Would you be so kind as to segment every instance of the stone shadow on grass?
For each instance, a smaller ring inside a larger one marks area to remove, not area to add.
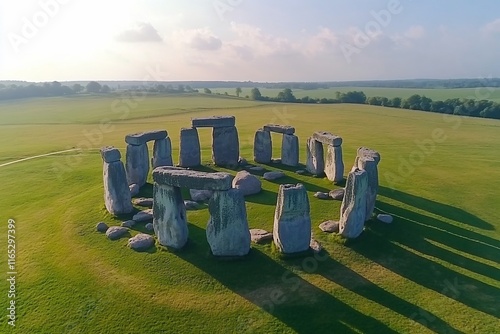
[[[195,225],[189,224],[190,242],[181,252],[176,252],[175,255],[194,265],[220,282],[229,289],[252,303],[299,333],[329,333],[333,332],[348,333],[360,332],[385,333],[397,333],[384,323],[360,312],[306,281],[260,251],[254,248],[248,255],[240,260],[224,261],[211,255],[209,246],[206,240],[206,234],[205,230]],[[248,328],[239,328],[237,332],[245,332]],[[265,332],[266,328],[257,329]]]

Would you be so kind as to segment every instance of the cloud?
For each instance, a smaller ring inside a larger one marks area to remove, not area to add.
[[[221,49],[222,45],[222,41],[216,36],[207,28],[202,28],[200,29],[195,29],[178,31],[174,32],[174,39],[179,43],[186,45],[192,49],[202,51],[213,51]]]
[[[490,22],[483,26],[481,30],[485,33],[490,34],[499,34],[500,32],[500,18]]]
[[[128,42],[132,43],[139,42],[161,42],[162,40],[161,36],[159,35],[157,30],[149,23],[145,22],[138,22],[134,28],[126,30],[117,35],[115,39],[120,42]]]

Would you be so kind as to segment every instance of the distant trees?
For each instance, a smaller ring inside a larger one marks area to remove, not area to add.
[[[73,92],[77,94],[83,91],[84,89],[84,87],[80,84],[74,84],[72,87]]]
[[[208,88],[204,88],[204,93],[207,94],[212,94],[212,91]]]
[[[293,94],[292,90],[290,88],[286,88],[278,94],[277,99],[280,102],[294,102],[296,101],[296,97]]]
[[[102,87],[98,82],[92,81],[86,85],[86,91],[89,93],[98,93],[100,92]]]
[[[235,91],[236,91],[236,96],[239,97],[242,92],[242,91],[241,87],[237,87]]]
[[[250,99],[255,100],[261,100],[262,98],[262,96],[260,90],[257,88],[252,88],[252,89],[250,93]]]
[[[110,92],[111,90],[109,86],[105,84],[105,85],[102,86],[100,91],[101,93],[105,93],[106,94]]]

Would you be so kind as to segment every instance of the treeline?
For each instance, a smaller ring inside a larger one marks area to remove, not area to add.
[[[306,96],[302,98],[296,98],[290,88],[286,88],[275,97],[262,96],[258,88],[252,88],[250,98],[254,100],[265,101],[295,103],[317,103],[324,104],[343,103],[366,104],[380,106],[416,110],[464,116],[500,119],[500,104],[494,102],[489,100],[461,99],[457,98],[449,99],[443,101],[439,100],[434,101],[427,97],[416,94],[404,99],[396,97],[390,99],[385,97],[373,97],[367,98],[364,92],[360,91],[353,91],[344,93],[336,92],[335,98],[313,98]]]

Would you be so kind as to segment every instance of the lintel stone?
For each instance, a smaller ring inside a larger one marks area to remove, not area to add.
[[[152,131],[142,132],[131,134],[126,135],[125,140],[125,142],[131,145],[136,145],[138,146],[147,143],[148,141],[159,140],[166,138],[168,134],[166,130],[154,130]]]
[[[206,190],[227,190],[232,188],[232,183],[233,177],[231,174],[223,172],[209,173],[184,169],[167,166],[163,166],[153,169],[153,177],[154,181],[160,184],[178,187],[183,187],[191,189]]]

